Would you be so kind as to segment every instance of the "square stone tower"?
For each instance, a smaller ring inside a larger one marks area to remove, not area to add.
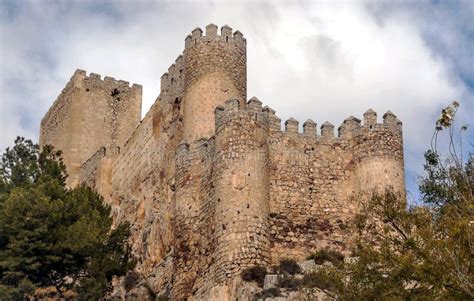
[[[88,76],[84,70],[77,70],[41,122],[40,133],[40,147],[49,144],[63,151],[63,159],[69,175],[67,185],[72,186],[77,184],[79,171],[82,164],[101,148],[105,148],[105,152],[109,154],[117,153],[139,123],[141,118],[141,104],[142,86],[134,84],[130,87],[128,82],[107,77],[102,80],[100,75],[92,73]]]

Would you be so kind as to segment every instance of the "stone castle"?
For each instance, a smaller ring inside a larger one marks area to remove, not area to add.
[[[232,297],[232,281],[247,267],[255,265],[272,265],[284,258],[300,259],[319,249],[327,247],[346,252],[352,236],[346,224],[358,209],[358,195],[371,190],[390,186],[399,191],[404,191],[404,167],[401,123],[391,111],[384,114],[382,123],[377,123],[377,114],[370,109],[363,115],[363,121],[351,116],[339,126],[337,136],[331,123],[323,123],[318,133],[316,122],[305,120],[300,133],[298,121],[291,118],[284,123],[284,131],[275,112],[254,97],[246,101],[246,40],[241,33],[224,25],[218,34],[218,27],[210,23],[204,33],[199,27],[186,37],[184,51],[161,77],[161,93],[145,117],[141,119],[141,86],[112,78],[77,70],[41,122],[40,145],[51,144],[62,151],[69,176],[68,186],[86,183],[98,191],[111,206],[115,223],[129,221],[132,226],[133,250],[138,259],[137,270],[147,287],[157,293],[167,290],[173,300],[210,300],[216,295]]]

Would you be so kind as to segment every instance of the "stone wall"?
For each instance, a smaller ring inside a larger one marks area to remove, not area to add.
[[[102,147],[86,161],[81,166],[78,178],[79,183],[85,184],[97,191],[107,202],[111,196],[112,165],[117,156],[119,151],[118,147],[112,147],[107,150],[105,147]]]

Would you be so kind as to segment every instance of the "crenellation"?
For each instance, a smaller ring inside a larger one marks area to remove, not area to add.
[[[116,81],[116,79],[114,77],[106,76],[104,78],[105,83],[106,82],[112,83]]]
[[[185,49],[191,47],[193,44],[193,38],[191,34],[190,34],[186,36],[185,41]]]
[[[79,75],[86,76],[86,71],[81,69],[76,69],[76,72],[75,70],[74,75]]]
[[[176,66],[181,68],[183,63],[183,56],[181,53],[175,60],[175,64]]]
[[[121,86],[126,87],[130,87],[130,83],[127,81],[122,80],[118,80],[118,84]]]
[[[304,134],[309,137],[314,138],[316,138],[317,134],[317,123],[310,119],[309,119],[303,123],[303,134]]]
[[[251,110],[257,112],[262,112],[262,102],[255,96],[250,99],[249,99],[247,103],[247,107]]]
[[[232,36],[232,29],[231,27],[227,25],[223,25],[221,28],[221,35],[225,41],[228,41]]]
[[[226,100],[224,104],[224,108],[225,112],[230,113],[238,112],[239,110],[240,103],[238,99],[228,99],[230,100]]]
[[[175,73],[175,69],[176,65],[173,63],[168,69],[168,74],[170,74],[170,75]]]
[[[212,23],[205,26],[205,35],[203,35],[202,29],[198,27],[193,30],[185,39],[185,50],[190,48],[203,42],[216,41],[244,46],[246,45],[246,40],[241,32],[237,30],[238,31],[233,32],[232,28],[227,25],[221,27],[220,34],[218,31],[218,27]]]
[[[168,72],[166,72],[161,76],[160,81],[160,87],[161,93],[166,93],[167,90],[169,86],[170,81],[169,80],[169,76]]]
[[[334,125],[327,121],[326,122],[322,124],[321,129],[321,137],[324,138],[334,138]]]
[[[101,75],[96,73],[90,73],[89,78],[92,79],[101,80]]]
[[[206,26],[206,36],[211,37],[215,37],[217,36],[218,26],[214,24],[211,23]]]
[[[361,120],[352,116],[350,116],[344,120],[342,125],[338,128],[338,136],[341,138],[346,139],[350,139],[357,135],[359,133],[361,126]]]
[[[267,106],[265,106],[262,110],[265,116],[266,114],[269,126],[269,129],[273,131],[281,131],[281,119],[277,117],[274,110]]]
[[[387,111],[383,116],[383,124],[389,126],[396,126],[397,124],[397,119],[396,115],[391,112],[392,111]]]
[[[285,132],[290,133],[297,134],[299,130],[299,122],[295,119],[291,117],[285,123]]]
[[[347,230],[347,224],[360,208],[354,197],[371,190],[391,186],[402,193],[404,185],[402,124],[390,110],[384,115],[382,123],[377,123],[377,113],[369,108],[363,115],[363,121],[352,116],[344,120],[338,130],[338,137],[334,136],[334,125],[328,122],[322,123],[319,136],[316,122],[310,119],[303,122],[301,134],[298,121],[293,118],[286,119],[284,129],[275,111],[254,97],[247,100],[246,40],[241,33],[224,24],[219,31],[216,25],[208,24],[204,33],[199,27],[186,37],[184,50],[161,77],[161,93],[144,118],[140,120],[142,86],[113,78],[77,69],[42,120],[40,139],[41,146],[50,143],[63,150],[71,187],[83,182],[100,192],[111,206],[114,225],[127,220],[132,226],[130,241],[133,253],[139,260],[136,268],[146,286],[155,293],[169,291],[171,300],[214,300],[208,296],[214,287],[224,287],[230,294],[221,301],[234,294],[232,282],[245,268],[255,265],[271,266],[284,258],[302,259],[318,249],[327,247],[349,253],[352,233]],[[133,289],[126,297],[133,296]]]
[[[403,125],[402,121],[401,121],[398,119],[396,119],[396,124],[399,131],[401,134]]]
[[[81,69],[77,69],[71,78],[71,82],[72,81],[76,79],[80,79],[83,80],[87,82],[92,82],[97,85],[101,85],[120,86],[127,88],[141,87],[141,85],[137,84],[132,84],[130,87],[130,82],[123,80],[118,80],[113,77],[109,76],[104,76],[103,80],[101,74],[91,72],[88,77],[86,71]]]
[[[143,87],[143,86],[139,84],[133,83],[132,85],[132,89],[137,91],[141,94]]]
[[[364,126],[366,126],[370,128],[374,126],[377,122],[377,113],[371,109],[370,108],[363,114],[364,118]]]
[[[234,40],[238,41],[239,42],[244,43],[245,41],[244,37],[243,39],[243,34],[239,31],[238,30],[234,32],[233,36]]]

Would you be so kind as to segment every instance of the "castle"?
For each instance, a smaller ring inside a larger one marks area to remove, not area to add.
[[[346,224],[358,209],[358,196],[365,192],[389,186],[404,192],[404,167],[401,123],[391,111],[383,114],[383,123],[377,123],[377,113],[369,109],[363,116],[363,121],[351,116],[340,125],[336,136],[332,123],[322,123],[319,133],[315,121],[305,120],[300,133],[298,121],[291,118],[284,123],[284,131],[275,112],[254,97],[247,101],[246,88],[246,40],[241,33],[224,25],[218,34],[218,27],[210,23],[204,33],[199,27],[186,37],[184,51],[161,77],[161,94],[141,121],[141,86],[112,78],[77,70],[41,122],[40,145],[51,144],[62,151],[69,176],[68,186],[85,183],[97,190],[111,206],[115,223],[129,221],[131,225],[133,250],[139,261],[136,269],[150,288],[157,293],[168,290],[173,300],[210,300],[217,291],[231,296],[230,282],[246,268],[255,265],[273,265],[283,258],[301,259],[317,249],[328,247],[345,252],[352,237]]]

